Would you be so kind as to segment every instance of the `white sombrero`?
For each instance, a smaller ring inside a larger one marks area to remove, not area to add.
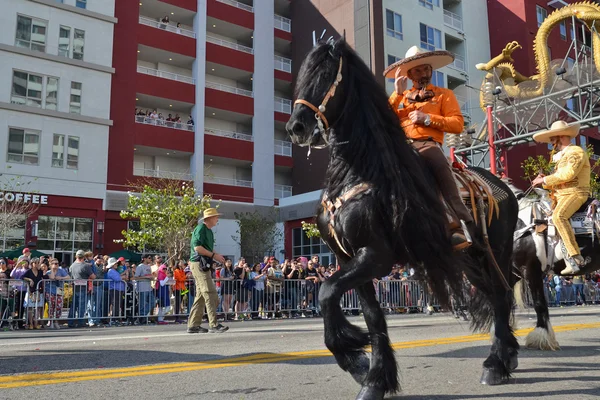
[[[578,135],[580,128],[580,124],[578,123],[570,125],[563,121],[559,120],[554,122],[549,130],[544,131],[537,133],[533,135],[533,140],[539,143],[550,143],[550,138],[558,136],[570,136],[572,139]]]
[[[407,76],[409,70],[417,66],[426,64],[431,65],[432,69],[435,70],[450,64],[454,61],[454,55],[446,50],[424,51],[417,46],[413,46],[405,53],[405,58],[394,63],[387,67],[384,71],[384,76],[387,78],[394,78],[397,67],[400,68],[400,76]]]

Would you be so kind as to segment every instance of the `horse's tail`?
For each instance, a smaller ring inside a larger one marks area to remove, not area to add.
[[[525,283],[525,277],[524,277],[516,283],[513,289],[516,306],[521,310],[523,310],[527,308],[527,307],[524,300],[523,292],[527,286],[523,284]]]

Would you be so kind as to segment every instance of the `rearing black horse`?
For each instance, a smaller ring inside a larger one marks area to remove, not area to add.
[[[322,285],[319,295],[324,320],[325,343],[342,369],[349,372],[362,387],[357,399],[383,399],[385,392],[392,393],[399,390],[397,365],[387,332],[386,320],[377,300],[372,280],[388,274],[394,263],[410,263],[427,281],[436,298],[447,304],[449,290],[460,294],[463,271],[478,290],[471,303],[475,329],[495,324],[495,336],[489,357],[485,361],[482,383],[489,384],[505,383],[516,365],[519,346],[509,325],[513,297],[502,284],[479,237],[467,252],[453,253],[447,233],[445,208],[440,202],[433,176],[407,141],[396,115],[389,105],[386,93],[360,58],[343,40],[331,41],[314,46],[303,62],[296,83],[296,102],[290,119],[286,127],[293,143],[302,146],[330,146],[330,158],[327,170],[323,202],[317,213],[317,223],[323,239],[337,256],[341,269]],[[501,217],[493,219],[488,231],[494,255],[505,276],[511,280],[510,269],[514,231],[518,208],[514,195],[501,181],[483,169],[477,172],[493,185],[501,198],[499,204]],[[364,331],[346,320],[339,303],[343,293],[354,288],[359,296],[368,330]],[[369,344],[373,347],[370,361],[363,348]]]

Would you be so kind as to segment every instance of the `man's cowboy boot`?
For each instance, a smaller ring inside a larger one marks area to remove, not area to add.
[[[566,268],[561,271],[561,275],[574,275],[580,272],[580,267],[586,265],[586,261],[580,254],[569,257],[566,248],[566,247],[561,239],[561,251],[563,252]]]
[[[454,251],[460,251],[465,249],[471,246],[472,242],[471,234],[469,228],[473,223],[471,222],[466,225],[464,221],[460,220],[460,225],[455,224],[451,223],[451,242]]]

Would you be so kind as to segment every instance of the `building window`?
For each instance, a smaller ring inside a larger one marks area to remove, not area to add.
[[[72,260],[74,253],[78,250],[93,250],[92,246],[93,240],[93,219],[46,216],[38,216],[38,236],[37,249],[43,251],[52,253],[61,260]]]
[[[387,33],[388,35],[401,40],[403,39],[402,26],[402,16],[386,8],[386,21]]]
[[[76,29],[74,30],[73,49],[73,59],[82,60],[83,60],[84,54],[84,46],[85,32],[82,30]]]
[[[430,9],[428,10],[433,10],[433,6],[436,5],[434,6],[440,7],[440,0],[419,0],[419,4],[424,7]]]
[[[559,26],[561,39],[566,40],[567,38],[567,32],[566,23],[563,19],[563,21],[561,21]]]
[[[17,18],[17,28],[15,40],[15,46],[45,52],[46,38],[47,21],[40,20],[18,15]]]
[[[537,19],[538,27],[540,27],[545,19],[547,18],[547,10],[542,7],[538,5],[537,4],[536,9]]]
[[[60,56],[69,57],[70,55],[71,30],[71,28],[64,26],[60,26],[59,32],[59,36],[58,55]]]
[[[432,76],[431,83],[435,86],[441,87],[445,87],[445,83],[444,74],[439,71],[436,70],[432,71]]]
[[[54,77],[46,77],[25,72],[19,71],[13,71],[13,83],[12,88],[11,103],[53,110],[57,110],[58,89],[59,79]]]
[[[7,218],[15,222],[10,224],[11,228],[9,229],[7,224],[0,223],[0,250],[5,251],[10,250],[21,246],[25,243],[26,215],[14,215],[0,214],[0,222]]]
[[[388,66],[400,60],[400,57],[397,57],[393,55],[389,55],[388,53],[387,58],[387,64]],[[387,81],[393,83],[395,82],[395,78],[388,78]]]
[[[336,264],[335,255],[331,253],[330,249],[322,242],[320,238],[312,237],[314,238],[308,238],[302,228],[294,228],[292,231],[292,258],[296,258],[302,256],[309,258],[313,255],[319,255],[319,263],[326,266],[331,263]]]
[[[72,113],[81,114],[81,101],[82,87],[82,83],[72,81],[71,84],[70,101],[70,105],[69,112]]]
[[[575,26],[576,25],[572,24],[570,26],[570,34],[571,40],[575,40],[576,36]]]
[[[86,9],[87,1],[88,0],[76,0],[76,7],[84,9]]]
[[[67,157],[67,169],[78,169],[79,145],[79,137],[73,136],[68,136]]]
[[[25,129],[15,128],[10,128],[8,142],[7,162],[34,165],[38,165],[39,161],[39,148],[40,132]]]
[[[63,168],[64,164],[64,150],[65,148],[64,143],[65,139],[65,135],[58,134],[54,134],[53,138],[52,157],[52,167]]]
[[[441,31],[421,23],[420,25],[420,29],[421,47],[428,50],[433,51],[437,48],[437,49],[441,49],[442,47],[441,35]]]

